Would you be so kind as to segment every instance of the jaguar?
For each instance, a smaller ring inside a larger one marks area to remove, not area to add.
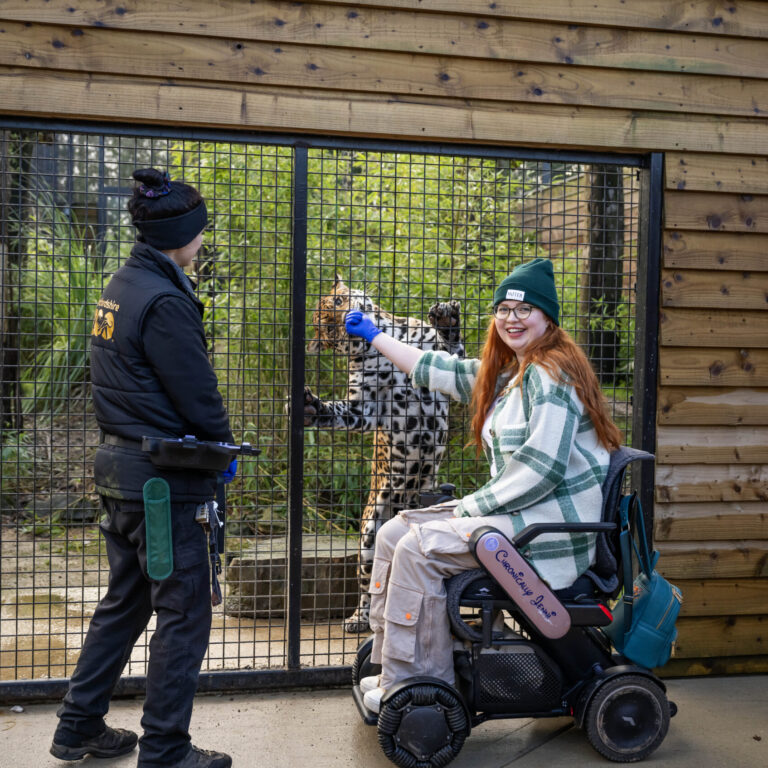
[[[373,434],[373,454],[368,498],[361,516],[358,563],[359,600],[357,608],[343,625],[348,633],[368,632],[369,591],[375,536],[381,525],[402,509],[418,508],[421,492],[433,491],[440,463],[445,451],[448,431],[449,398],[445,395],[412,385],[408,377],[364,339],[346,334],[344,320],[348,311],[358,309],[370,315],[381,330],[406,343],[428,350],[442,350],[463,357],[464,347],[461,337],[461,309],[458,301],[437,302],[430,307],[427,322],[416,318],[395,316],[376,305],[364,291],[348,287],[338,275],[332,290],[321,298],[312,318],[314,336],[306,348],[311,355],[329,349],[348,358],[347,398],[339,400],[322,400],[307,387],[304,392],[304,425],[311,428],[349,430]]]

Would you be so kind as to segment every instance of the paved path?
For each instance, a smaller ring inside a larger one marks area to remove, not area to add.
[[[363,725],[347,690],[203,696],[196,701],[192,726],[194,742],[203,748],[217,748],[231,753],[236,768],[386,768],[393,766],[379,750],[374,728]],[[661,748],[644,764],[653,768],[768,768],[768,676],[738,676],[667,680],[670,697],[680,709]],[[572,728],[570,718],[496,721],[477,726],[457,759],[450,765],[454,768],[581,768],[611,765],[591,749],[583,733]],[[111,761],[88,758],[80,763],[64,763],[47,754],[55,723],[56,704],[27,705],[21,713],[13,713],[8,706],[0,708],[0,766],[11,768],[63,768],[67,766],[127,768],[136,764],[136,753]],[[138,730],[142,703],[136,700],[114,701],[108,720],[111,725]]]

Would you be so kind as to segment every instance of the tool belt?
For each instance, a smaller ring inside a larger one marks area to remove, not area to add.
[[[198,440],[194,435],[187,435],[182,438],[149,437],[145,436],[140,440],[127,438],[105,432],[102,437],[103,444],[146,452],[154,465],[161,468],[174,469],[194,469],[215,472],[225,471],[233,459],[239,455],[258,455],[261,451],[246,442],[239,445],[221,442]]]
[[[171,468],[176,469],[185,468],[217,472],[224,472],[237,455],[257,455],[260,451],[247,443],[237,445],[228,443],[198,440],[192,435],[186,435],[182,438],[143,437],[141,444],[142,451],[147,452],[153,464],[161,468]]]
[[[125,438],[112,434],[106,433],[102,433],[102,443],[135,450],[140,450],[142,446],[141,441],[132,439]]]

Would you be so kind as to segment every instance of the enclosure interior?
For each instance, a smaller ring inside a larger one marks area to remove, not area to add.
[[[236,480],[227,489],[225,603],[216,609],[204,671],[335,667],[350,664],[361,638],[343,627],[358,602],[359,528],[371,486],[394,478],[371,477],[374,442],[392,440],[392,424],[369,429],[307,427],[285,407],[302,383],[325,402],[347,399],[349,358],[344,351],[312,347],[313,314],[321,298],[332,294],[337,277],[388,313],[426,323],[433,303],[459,301],[466,356],[478,357],[488,325],[494,286],[518,264],[538,256],[552,259],[561,299],[561,324],[587,349],[626,444],[632,441],[637,266],[641,253],[641,163],[608,163],[605,158],[548,158],[499,148],[473,152],[461,149],[314,143],[207,136],[195,140],[141,133],[6,128],[0,132],[0,244],[2,260],[2,335],[0,407],[2,422],[2,611],[0,681],[60,678],[72,673],[91,615],[107,584],[108,566],[98,527],[100,505],[91,480],[92,458],[100,439],[89,395],[88,352],[96,302],[109,277],[129,256],[135,237],[126,209],[133,168],[155,166],[200,188],[208,203],[209,223],[194,271],[213,363],[236,436],[261,448],[258,458],[242,459]],[[419,486],[452,482],[463,495],[486,481],[489,467],[469,443],[467,406],[450,404],[446,449],[438,466],[415,467]],[[152,623],[126,664],[126,675],[144,674]],[[287,611],[288,582],[301,583],[300,608]],[[383,383],[379,397],[394,397]],[[404,502],[418,507],[417,492]]]

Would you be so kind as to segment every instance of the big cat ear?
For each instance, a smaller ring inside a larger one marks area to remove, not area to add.
[[[334,287],[339,284],[343,282],[342,278],[340,274],[336,273],[335,278]]]

